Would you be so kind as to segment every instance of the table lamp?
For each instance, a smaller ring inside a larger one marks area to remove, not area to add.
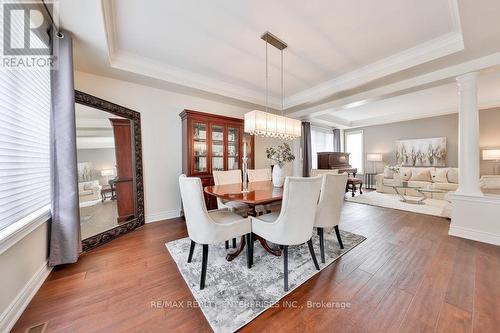
[[[382,162],[383,160],[383,155],[379,153],[368,153],[367,156],[367,161],[372,162],[372,169],[376,174],[375,162]]]
[[[106,182],[109,183],[110,176],[114,176],[114,170],[112,169],[105,169],[101,170],[101,176],[106,178]]]

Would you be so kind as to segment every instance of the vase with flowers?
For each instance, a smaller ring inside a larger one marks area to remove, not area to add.
[[[295,158],[292,152],[291,148],[288,143],[283,143],[275,147],[270,147],[266,149],[266,154],[267,158],[271,160],[275,163],[273,168],[272,177],[273,185],[276,187],[282,187],[284,184],[285,177],[283,169],[286,163],[292,162]]]

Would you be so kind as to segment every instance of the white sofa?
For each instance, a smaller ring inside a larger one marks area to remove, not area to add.
[[[79,182],[78,185],[79,197],[80,203],[85,202],[101,200],[101,190],[102,186],[99,184],[99,180],[95,180],[91,181]]]
[[[480,182],[481,189],[484,194],[489,194],[500,195],[500,175],[485,175],[481,177]]]
[[[404,181],[408,181],[408,186],[417,186],[443,190],[448,191],[455,191],[458,187],[458,168],[415,167],[400,167],[399,173],[392,172],[386,167],[383,174],[376,175],[376,191],[383,193],[395,193],[395,191],[390,185],[400,185]],[[409,188],[399,190],[402,194],[412,196],[422,196],[415,189]],[[428,196],[437,199],[444,199],[445,193],[429,193]]]

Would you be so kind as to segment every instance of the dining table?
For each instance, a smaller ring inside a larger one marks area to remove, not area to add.
[[[282,199],[283,193],[283,187],[274,187],[272,181],[259,181],[257,182],[249,182],[246,191],[243,191],[243,184],[241,183],[218,185],[207,186],[203,189],[205,193],[222,199],[222,200],[242,202],[250,206],[249,215],[256,216],[255,206],[264,205],[283,200]],[[281,250],[271,248],[265,239],[257,235],[253,234],[252,240],[258,240],[264,249],[271,254],[277,256],[281,256]],[[244,249],[246,245],[245,237],[242,235],[239,247],[234,252],[230,253],[226,256],[226,260],[231,261],[237,257]]]

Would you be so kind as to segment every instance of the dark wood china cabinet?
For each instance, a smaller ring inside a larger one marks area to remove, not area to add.
[[[248,168],[253,169],[254,165],[254,137],[244,132],[244,126],[243,119],[240,119],[189,110],[183,110],[180,114],[182,121],[182,134],[183,138],[182,143],[182,172],[188,176],[193,176],[200,177],[203,186],[213,185],[212,171],[242,169],[243,146],[245,143],[247,152],[248,164]],[[205,195],[206,204],[208,209],[216,209],[217,205],[215,197],[211,196]]]

